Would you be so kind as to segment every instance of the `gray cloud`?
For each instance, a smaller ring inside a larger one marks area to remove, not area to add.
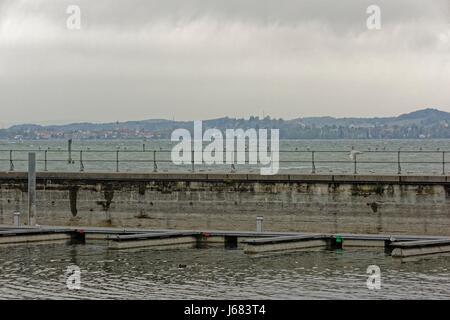
[[[148,1],[141,0],[117,1],[71,1],[27,0],[23,1],[0,1],[0,107],[3,112],[2,123],[72,121],[112,121],[118,119],[138,119],[159,117],[183,119],[208,118],[226,115],[243,116],[263,113],[290,118],[305,115],[384,115],[400,113],[423,107],[436,107],[450,111],[450,36],[448,0],[434,0],[366,1],[362,0],[324,1],[190,0]],[[69,4],[79,4],[82,14],[82,31],[66,30],[66,9]],[[382,10],[382,30],[370,31],[365,26],[367,15],[365,11],[369,4],[378,4]]]

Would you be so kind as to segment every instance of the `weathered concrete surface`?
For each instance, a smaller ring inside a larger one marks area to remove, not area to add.
[[[429,235],[450,235],[450,176],[408,176],[328,175],[286,175],[264,176],[245,174],[172,174],[164,173],[142,174],[120,173],[61,173],[43,172],[37,174],[37,223],[43,225],[134,227],[162,229],[184,229],[255,230],[257,215],[264,215],[264,228],[268,231],[318,232],[339,233],[387,233]],[[13,223],[12,213],[18,209],[25,217],[27,205],[27,187],[26,172],[0,173],[0,224]]]

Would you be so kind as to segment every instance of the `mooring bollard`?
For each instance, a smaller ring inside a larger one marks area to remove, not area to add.
[[[263,222],[264,218],[261,216],[257,216],[256,221],[256,231],[259,232],[263,232]]]
[[[20,226],[20,212],[14,212],[13,215],[13,225],[16,226]]]

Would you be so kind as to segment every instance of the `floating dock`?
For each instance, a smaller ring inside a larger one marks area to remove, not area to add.
[[[155,232],[151,233],[143,233],[123,235],[112,235],[107,237],[108,248],[113,249],[124,249],[148,247],[157,250],[191,248],[195,248],[197,244],[197,238],[200,234],[200,232]]]
[[[441,254],[450,252],[450,237],[440,237],[405,235],[338,234],[296,233],[270,232],[203,231],[183,230],[153,230],[86,227],[88,228],[49,227],[22,227],[0,226],[0,245],[39,243],[62,241],[69,243],[102,243],[112,250],[123,250],[137,248],[146,248],[156,250],[163,250],[189,248],[196,248],[221,247],[228,249],[242,249],[246,254],[279,253],[297,251],[331,249],[343,249],[351,247],[367,247],[380,248],[393,257],[410,257]]]
[[[73,231],[69,229],[57,229],[59,230],[51,229],[31,229],[27,228],[23,229],[22,228],[18,229],[0,229],[0,245],[22,244],[29,243],[35,243],[61,241],[68,241],[72,240],[73,235]]]
[[[450,252],[450,239],[435,239],[433,240],[425,240],[411,241],[392,243],[390,246],[392,249],[391,255],[394,257],[410,257],[415,256],[430,255]]]
[[[326,248],[329,240],[326,236],[322,235],[316,235],[311,235],[283,236],[244,240],[243,243],[245,243],[244,252],[248,254],[256,254],[264,252],[296,251],[305,250],[309,250],[313,248]]]

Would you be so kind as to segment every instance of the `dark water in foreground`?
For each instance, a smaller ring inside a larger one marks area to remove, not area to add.
[[[209,249],[190,249],[167,251],[140,250],[136,251],[110,251],[100,245],[78,245],[49,244],[43,245],[19,246],[0,248],[0,299],[7,299],[176,299],[387,299],[450,299],[450,256],[444,256],[403,262],[386,255],[378,249],[356,249],[340,251],[328,251],[302,252],[262,257],[249,257],[239,250]],[[66,283],[66,270],[69,265],[78,265],[81,270],[81,290],[68,290]],[[369,290],[366,285],[367,277],[366,270],[369,265],[378,265],[381,270],[381,290]]]

